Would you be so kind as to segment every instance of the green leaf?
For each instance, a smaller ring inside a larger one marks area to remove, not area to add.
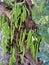
[[[31,47],[30,46],[30,44],[32,40],[32,30],[30,30],[28,34],[27,41],[27,48]]]
[[[24,22],[26,18],[26,7],[24,5],[22,8],[23,11],[21,15],[21,22]]]
[[[16,61],[15,54],[16,52],[14,47],[12,50],[12,53],[9,60],[9,65],[14,65]]]
[[[14,64],[16,61],[15,56],[11,56],[9,60],[9,65],[14,65]]]

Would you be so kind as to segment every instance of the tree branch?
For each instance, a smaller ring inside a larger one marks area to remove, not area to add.
[[[5,14],[10,20],[12,16],[12,15],[10,10],[6,9],[4,5],[0,5],[0,15]]]

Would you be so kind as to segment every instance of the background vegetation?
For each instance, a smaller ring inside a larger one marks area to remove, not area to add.
[[[41,62],[42,60],[43,64],[44,65],[49,65],[49,50],[48,52],[49,46],[48,48],[49,44],[49,2],[47,2],[44,0],[43,0],[40,2],[39,2],[36,0],[34,0],[34,4],[31,3],[31,0],[29,2],[29,0],[16,2],[16,0],[6,0],[3,5],[3,3],[0,4],[0,7],[3,6],[3,10],[2,13],[5,13],[1,15],[0,18],[0,29],[2,32],[3,37],[2,38],[2,46],[4,50],[5,54],[9,54],[10,57],[8,59],[8,64],[11,65],[16,65],[17,61],[19,63],[20,61],[20,64],[24,64],[26,60],[27,63],[26,59],[28,59],[30,64],[32,63],[32,65],[36,65],[34,64],[38,65],[38,62]],[[31,57],[31,61],[29,60]],[[2,8],[0,8],[1,9],[2,11]],[[42,63],[40,64],[42,65]]]

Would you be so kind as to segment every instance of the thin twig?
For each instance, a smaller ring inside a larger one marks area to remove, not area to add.
[[[0,5],[0,9],[1,13],[6,15],[10,20],[12,16],[11,14],[11,11],[5,8],[4,6]]]

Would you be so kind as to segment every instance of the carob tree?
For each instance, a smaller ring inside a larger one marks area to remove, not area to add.
[[[3,34],[2,43],[2,47],[3,47],[6,54],[8,53],[10,57],[9,56],[7,65],[22,65],[20,64],[29,65],[38,65],[38,59],[36,55],[37,51],[38,53],[39,47],[39,41],[40,41],[39,36],[37,40],[37,34],[36,34],[38,27],[36,23],[35,25],[35,23],[32,19],[32,10],[34,6],[31,1],[32,0],[14,0],[16,1],[12,0],[11,1],[9,0],[5,1],[7,0],[4,1],[6,2],[0,2],[0,12],[1,12],[0,16],[1,14],[0,19],[0,29],[1,29]]]

